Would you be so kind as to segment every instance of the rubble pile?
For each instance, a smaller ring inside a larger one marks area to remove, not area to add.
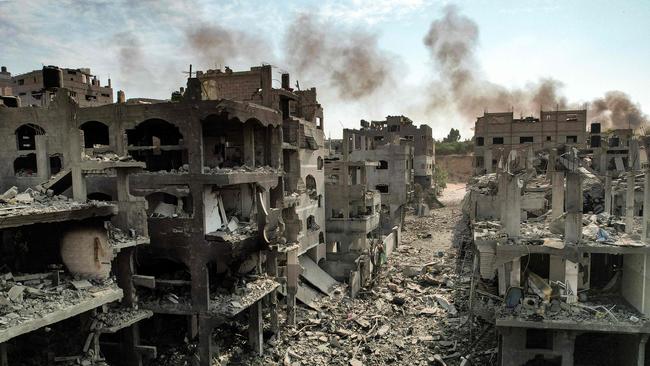
[[[0,195],[0,217],[5,216],[28,215],[36,213],[44,213],[49,212],[80,209],[88,207],[92,205],[96,206],[109,205],[107,202],[95,201],[90,201],[86,203],[77,202],[63,195],[54,195],[51,190],[46,190],[38,186],[34,189],[29,188],[20,194],[15,186]]]
[[[113,278],[102,281],[75,280],[71,277],[64,275],[60,275],[58,271],[50,273],[40,273],[20,275],[14,275],[10,273],[6,273],[0,276],[0,331],[13,327],[27,321],[40,318],[49,314],[92,298],[106,289],[116,289]]]
[[[267,166],[262,166],[253,168],[247,165],[238,166],[231,168],[216,168],[205,166],[203,168],[203,174],[224,174],[247,173],[263,173],[261,174],[270,173],[278,173],[281,171],[273,167]]]
[[[244,355],[237,356],[241,364],[260,365],[374,365],[397,364],[428,365],[460,365],[468,356],[474,364],[487,365],[496,363],[496,338],[494,326],[481,320],[471,320],[468,303],[471,278],[471,257],[459,259],[453,246],[451,233],[456,231],[452,238],[462,238],[469,235],[469,229],[458,230],[459,220],[464,222],[458,202],[431,212],[431,216],[418,217],[410,213],[406,218],[405,228],[402,232],[402,244],[390,258],[372,287],[361,291],[357,298],[352,299],[345,295],[345,289],[338,288],[333,295],[316,302],[315,309],[300,308],[297,325],[284,331],[268,342],[273,348],[260,359]],[[466,262],[460,273],[456,270],[459,262]]]
[[[105,152],[103,153],[93,152],[93,154],[91,155],[84,154],[83,157],[84,160],[92,161],[105,162],[131,162],[136,161],[129,155],[121,156],[112,152]]]
[[[491,195],[496,195],[498,190],[497,177],[496,173],[487,174],[473,177],[469,180],[468,186],[470,190],[475,191],[482,194]]]
[[[247,308],[279,286],[275,280],[267,276],[260,276],[235,288],[234,291],[224,291],[211,293],[210,310],[218,314],[223,314],[227,316],[232,316]]]

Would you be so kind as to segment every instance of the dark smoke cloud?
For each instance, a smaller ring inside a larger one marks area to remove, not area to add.
[[[631,128],[635,129],[643,127],[649,123],[648,115],[643,112],[639,104],[632,102],[630,98],[626,93],[619,91],[608,91],[604,97],[596,99],[590,104],[589,113],[592,119],[599,121],[607,127],[618,128]]]
[[[234,62],[242,60],[249,62],[261,62],[261,60],[254,60],[255,57],[260,57],[265,60],[274,59],[273,53],[267,42],[260,38],[243,32],[227,29],[217,24],[202,23],[195,27],[185,30],[185,36],[187,44],[191,51],[196,52],[199,59],[197,61],[211,67],[225,66],[229,62]]]
[[[440,79],[432,89],[435,90],[430,106],[433,110],[452,103],[461,114],[469,119],[475,118],[485,110],[493,111],[514,109],[523,113],[531,113],[542,108],[549,109],[558,106],[562,108],[566,106],[566,99],[559,93],[563,83],[553,79],[543,79],[535,83],[531,83],[524,89],[512,89],[487,81],[483,76],[475,54],[479,36],[479,29],[477,24],[469,18],[460,14],[457,7],[451,5],[444,7],[444,16],[432,22],[428,33],[424,39],[424,43],[428,48],[435,66],[440,75]]]
[[[392,77],[391,72],[394,68],[395,64],[391,57],[379,48],[377,44],[377,36],[360,30],[346,30],[338,29],[334,25],[315,20],[304,14],[297,16],[285,31],[284,44],[285,61],[288,67],[300,76],[309,78],[311,82],[322,81],[327,82],[328,86],[336,89],[339,97],[357,99],[369,96],[391,81]]]

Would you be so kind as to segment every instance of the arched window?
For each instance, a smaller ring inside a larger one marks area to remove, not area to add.
[[[310,198],[316,200],[318,195],[317,192],[317,187],[315,178],[311,175],[307,175],[306,180],[306,186],[307,192]]]
[[[388,162],[384,160],[380,160],[379,163],[379,165],[375,168],[378,169],[388,169]]]
[[[319,156],[317,159],[317,168],[318,170],[322,170],[323,168],[323,161],[322,157]]]
[[[36,148],[35,135],[45,135],[45,130],[39,126],[31,123],[22,125],[16,129],[15,133],[17,142],[17,150],[35,150]]]
[[[82,124],[80,128],[84,133],[84,144],[85,148],[92,148],[96,145],[109,145],[109,127],[105,124],[101,122],[95,121],[89,121]]]

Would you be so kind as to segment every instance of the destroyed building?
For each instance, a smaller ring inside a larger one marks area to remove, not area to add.
[[[566,146],[551,150],[543,172],[538,171],[530,147],[511,151],[508,156],[500,158],[496,173],[477,177],[471,182],[465,208],[472,219],[473,249],[480,279],[476,292],[501,296],[500,302],[487,307],[499,332],[500,365],[568,365],[599,364],[645,365],[647,340],[650,333],[647,322],[649,313],[645,290],[647,286],[648,226],[649,212],[634,209],[635,176],[641,170],[632,163],[627,166],[626,205],[623,215],[612,212],[610,175],[597,175],[589,158],[579,156],[579,150]],[[594,206],[586,200],[593,185],[604,187],[605,209],[594,213]],[[650,205],[649,174],[646,167],[642,201]],[[484,308],[486,296],[472,294],[477,309]],[[642,218],[634,217],[642,212]]]
[[[209,365],[225,341],[214,337],[232,319],[248,323],[248,346],[258,353],[262,352],[263,314],[268,310],[272,331],[277,334],[279,327],[277,294],[281,293],[287,305],[289,325],[295,320],[296,299],[308,305],[316,298],[332,292],[338,283],[322,269],[328,252],[326,236],[323,110],[316,98],[316,89],[294,90],[289,87],[289,74],[283,74],[281,86],[274,88],[271,66],[261,66],[242,72],[212,70],[196,73],[173,101],[132,101],[93,107],[81,107],[66,88],[44,88],[55,95],[45,107],[3,108],[0,113],[6,141],[1,152],[10,162],[1,173],[3,186],[22,190],[37,186],[56,194],[71,196],[78,202],[93,200],[114,203],[121,209],[124,194],[138,202],[151,244],[139,251],[129,286],[138,286],[137,307],[154,313],[141,337],[154,347],[183,343],[184,337],[197,346],[195,351],[186,352],[202,365]],[[111,168],[106,171],[88,167],[78,161],[80,156]],[[73,136],[82,131],[78,154],[71,150]],[[136,164],[139,169],[117,169],[119,164]],[[142,354],[155,359],[156,352],[142,348]],[[83,189],[69,190],[83,178]],[[167,326],[178,330],[163,338]],[[377,211],[378,195],[371,202]],[[134,218],[127,216],[127,226]]]
[[[92,74],[89,68],[70,69],[53,66],[45,66],[40,70],[36,70],[26,73],[12,76],[4,65],[0,74],[0,96],[14,96],[18,98],[22,106],[46,106],[52,99],[54,93],[52,88],[57,87],[65,88],[71,97],[75,99],[81,107],[95,106],[113,103],[113,91],[110,78],[107,85],[102,86],[100,80]]]
[[[325,159],[326,191],[326,223],[328,243],[327,256],[324,267],[329,274],[339,281],[349,283],[354,296],[361,286],[370,280],[374,264],[378,257],[377,249],[382,241],[380,226],[381,196],[379,192],[368,186],[367,171],[378,166],[378,162],[350,161],[332,159]]]
[[[433,140],[426,137],[430,135],[430,127],[427,131],[428,126],[421,126],[423,132],[417,140],[411,135],[407,138],[402,137],[399,132],[402,125],[406,126],[404,131],[412,131],[407,127],[413,127],[409,119],[390,119],[393,127],[387,128],[385,123],[380,123],[374,128],[363,127],[359,130],[349,129],[343,129],[343,139],[341,145],[341,160],[352,162],[378,162],[374,169],[366,169],[366,175],[367,185],[380,192],[381,200],[380,225],[384,234],[390,233],[396,225],[401,227],[404,221],[405,210],[413,197],[415,183],[414,178],[415,141],[422,140],[419,144],[422,160],[433,160]],[[431,171],[426,163],[425,168],[417,171],[422,174],[420,182],[429,182],[431,177],[426,176]],[[362,121],[362,126],[369,123]]]
[[[503,157],[507,157],[510,150],[524,147],[528,144],[532,145],[535,152],[544,149],[554,148],[560,145],[573,145],[585,148],[588,144],[586,129],[587,121],[586,110],[569,110],[545,111],[541,110],[539,117],[530,117],[514,118],[513,112],[486,113],[477,119],[474,130],[474,166],[475,174],[488,174],[494,172],[498,161]]]

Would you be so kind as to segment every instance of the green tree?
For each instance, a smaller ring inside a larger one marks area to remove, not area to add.
[[[448,136],[443,139],[443,142],[456,142],[460,141],[461,135],[460,137],[460,133],[458,129],[451,128],[450,132],[449,132]]]

